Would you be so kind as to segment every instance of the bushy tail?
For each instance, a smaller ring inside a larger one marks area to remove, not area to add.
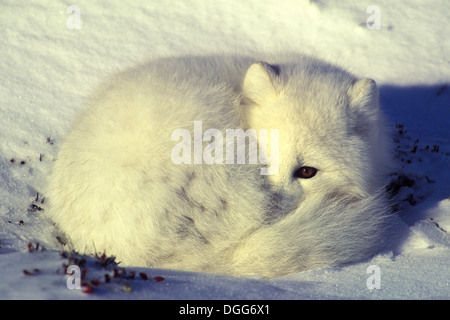
[[[384,248],[392,235],[392,217],[389,205],[385,198],[384,192],[380,192],[376,195],[367,197],[362,199],[358,199],[347,196],[330,195],[318,201],[310,202],[306,201],[294,212],[272,225],[264,226],[253,233],[236,251],[233,262],[234,273],[242,274],[255,273],[270,277],[304,270],[325,265],[336,266],[365,259],[375,254]]]

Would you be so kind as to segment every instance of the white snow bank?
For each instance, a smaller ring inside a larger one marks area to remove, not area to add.
[[[450,168],[449,164],[450,150],[450,43],[445,32],[450,26],[447,0],[436,0],[413,4],[409,1],[375,1],[343,1],[335,2],[298,0],[284,1],[156,1],[143,4],[115,0],[102,3],[80,0],[73,7],[59,1],[35,1],[19,2],[11,0],[0,3],[0,299],[54,299],[315,299],[450,299]],[[148,58],[171,54],[204,54],[218,52],[245,52],[298,50],[333,60],[359,75],[373,77],[379,83],[383,107],[392,122],[400,174],[415,182],[400,184],[396,197],[402,210],[398,215],[403,227],[393,251],[384,252],[370,260],[338,268],[319,268],[275,279],[241,278],[169,270],[127,269],[125,276],[135,271],[135,279],[117,277],[107,284],[105,274],[114,276],[113,265],[106,270],[91,258],[87,259],[86,281],[99,280],[91,294],[69,289],[62,264],[70,262],[55,249],[52,225],[42,217],[41,205],[43,186],[61,142],[85,96],[107,75]],[[142,280],[138,272],[146,273],[151,280]],[[164,281],[154,281],[153,276],[164,276]],[[33,242],[32,252],[28,252],[28,242]]]

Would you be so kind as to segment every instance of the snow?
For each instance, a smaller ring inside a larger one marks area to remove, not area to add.
[[[450,299],[450,44],[446,30],[450,30],[450,13],[445,0],[412,3],[408,1],[330,1],[316,0],[256,1],[179,1],[126,2],[120,1],[96,2],[80,0],[73,7],[62,1],[22,1],[4,0],[0,5],[0,297],[4,299]],[[92,293],[83,293],[83,289],[68,289],[64,266],[79,258],[63,257],[55,243],[53,225],[43,217],[42,190],[61,142],[84,98],[101,81],[110,74],[149,58],[173,54],[246,53],[284,50],[305,52],[333,61],[359,75],[375,78],[380,87],[381,103],[392,125],[397,161],[400,167],[393,179],[404,176],[410,179],[397,184],[399,232],[391,248],[368,260],[340,267],[325,267],[272,279],[249,277],[244,278],[170,270],[135,268],[122,269],[112,264],[102,266],[100,258],[86,257],[84,280],[94,289]],[[145,273],[149,280],[144,280],[138,273]],[[162,276],[165,280],[155,281],[154,276]]]

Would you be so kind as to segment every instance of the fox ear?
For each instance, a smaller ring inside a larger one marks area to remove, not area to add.
[[[274,99],[276,96],[276,92],[273,84],[273,80],[278,74],[278,68],[269,64],[265,62],[258,62],[251,65],[247,71],[244,79],[243,88],[243,95],[244,101],[249,101],[260,105]]]
[[[361,107],[369,105],[372,106],[378,106],[378,89],[375,81],[371,79],[367,78],[356,81],[348,90],[348,95],[350,99],[350,104],[354,106],[361,106]]]
[[[380,113],[378,101],[378,89],[375,81],[371,79],[367,78],[356,81],[348,90],[347,94],[349,98],[349,103],[348,110],[349,116],[352,121],[350,122],[352,129],[362,136],[370,136],[376,127],[380,117]]]

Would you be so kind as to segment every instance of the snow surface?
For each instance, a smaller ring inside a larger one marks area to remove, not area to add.
[[[263,1],[258,0],[196,1],[162,0],[142,3],[118,1],[98,2],[78,0],[75,7],[63,1],[26,1],[2,0],[0,7],[0,299],[332,299],[450,299],[450,96],[450,11],[446,0],[418,1],[335,1],[309,0]],[[169,270],[137,268],[123,270],[98,258],[87,257],[83,267],[88,271],[83,280],[95,290],[89,294],[77,289],[69,290],[63,264],[70,264],[81,257],[63,257],[55,242],[53,225],[42,216],[42,190],[61,142],[84,98],[103,79],[112,73],[151,57],[188,54],[269,52],[284,50],[306,52],[331,60],[359,75],[375,78],[380,87],[382,105],[392,124],[394,144],[399,170],[393,179],[403,176],[395,188],[400,229],[392,248],[368,260],[337,268],[325,267],[273,279],[243,278]],[[380,279],[380,288],[368,289]],[[155,281],[154,276],[164,276],[164,281]]]

